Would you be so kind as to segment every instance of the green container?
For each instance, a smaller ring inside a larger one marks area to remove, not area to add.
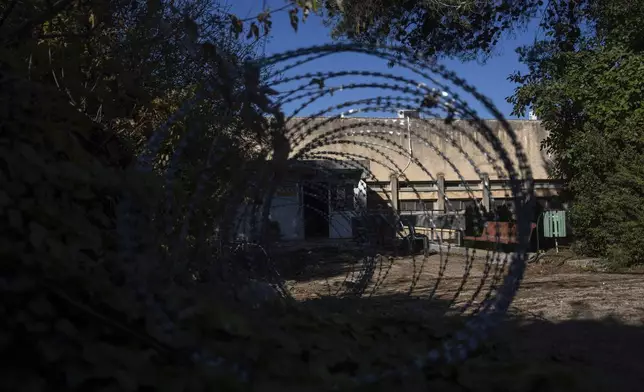
[[[561,238],[566,237],[566,211],[548,211],[544,213],[543,221],[544,227],[544,237],[549,238]]]

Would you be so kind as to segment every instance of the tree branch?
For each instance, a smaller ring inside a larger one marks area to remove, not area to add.
[[[261,13],[266,12],[271,15],[281,12],[289,8],[293,8],[295,5],[291,3],[284,6],[278,8],[274,10],[267,9],[262,11],[263,12]],[[239,21],[244,22],[254,20],[258,19],[257,18],[260,14],[251,17],[243,19],[239,19]]]
[[[59,0],[54,4],[45,12],[34,18],[25,22],[17,28],[13,32],[8,34],[9,41],[22,39],[27,34],[36,26],[41,24],[49,20],[69,6],[74,0]]]

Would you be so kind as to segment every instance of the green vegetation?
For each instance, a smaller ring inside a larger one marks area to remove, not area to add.
[[[507,0],[486,1],[466,0],[428,0],[424,1],[408,0],[326,0],[328,21],[333,27],[334,36],[369,43],[394,43],[415,51],[422,56],[454,56],[464,59],[471,59],[481,55],[489,55],[502,37],[503,33],[525,26],[543,4],[543,0],[525,0],[521,1]]]
[[[211,234],[213,218],[222,214],[216,201],[234,188],[230,166],[220,165],[215,173],[207,173],[210,149],[215,139],[229,146],[221,156],[229,162],[253,162],[250,146],[264,146],[266,136],[243,125],[223,96],[208,95],[168,129],[169,138],[160,148],[151,173],[136,172],[129,168],[144,152],[144,143],[178,108],[204,86],[253,54],[253,44],[230,38],[228,17],[212,0],[176,1],[172,7],[160,1],[42,1],[9,1],[0,3],[0,242],[1,273],[0,346],[13,360],[2,369],[2,388],[8,390],[185,390],[210,389],[223,384],[217,372],[190,360],[196,339],[186,331],[185,314],[216,295],[191,279],[197,260],[208,263],[202,256],[213,252],[204,239]],[[197,129],[174,169],[170,184],[161,174],[178,151],[179,136]],[[135,240],[135,245],[159,244],[144,254],[121,255],[123,238]],[[129,222],[118,223],[127,195],[134,211]],[[196,197],[197,177],[207,175],[201,198]],[[185,247],[170,246],[181,235],[190,239]],[[185,209],[163,209],[167,197]],[[230,74],[226,83],[234,91],[237,80]],[[232,64],[221,64],[218,54],[225,54]]]
[[[518,50],[521,61],[529,67],[528,73],[511,75],[510,80],[520,85],[510,100],[515,106],[515,114],[522,115],[531,107],[551,134],[543,146],[554,158],[553,176],[567,180],[567,191],[563,199],[572,205],[571,218],[577,253],[605,257],[614,267],[644,263],[644,110],[642,106],[644,90],[644,1],[634,0],[613,1],[593,0],[510,1],[506,0],[480,2],[464,0],[430,1],[395,0],[330,0],[325,3],[336,35],[363,42],[400,44],[426,56],[454,56],[467,59],[491,55],[502,34],[525,27],[532,16],[539,20],[540,39],[533,44]]]
[[[644,106],[644,1],[553,1],[547,9],[541,24],[545,38],[528,47],[521,48],[518,52],[529,70],[526,74],[514,74],[510,79],[520,84],[510,101],[515,104],[515,114],[522,114],[528,107],[532,107],[550,133],[543,146],[553,155],[555,162],[555,175],[566,180],[569,199],[572,203],[571,220],[576,240],[576,251],[583,254],[606,257],[613,266],[625,266],[644,263]]]
[[[249,107],[233,105],[242,80],[228,71],[254,55],[256,40],[270,28],[270,14],[263,13],[249,22],[230,17],[211,0],[155,1],[11,0],[0,3],[0,302],[0,348],[11,360],[0,371],[2,390],[143,391],[247,390],[230,369],[210,367],[217,353],[254,370],[254,389],[268,390],[292,386],[296,390],[324,390],[333,385],[348,386],[356,367],[366,373],[376,373],[408,363],[411,354],[421,353],[463,320],[444,320],[448,327],[413,318],[418,312],[407,309],[394,313],[390,302],[355,321],[309,303],[298,308],[279,304],[256,313],[221,300],[221,288],[207,279],[215,247],[208,242],[216,219],[228,221],[234,208],[222,208],[245,180],[234,174],[236,168],[254,169],[273,141],[266,124],[247,123]],[[623,14],[608,5],[600,20],[605,33],[565,51],[541,46],[544,62],[537,63],[516,96],[517,109],[533,105],[554,132],[549,144],[555,153],[565,152],[557,167],[571,182],[579,231],[601,211],[615,230],[579,232],[591,250],[641,262],[641,212],[642,178],[642,87],[641,34],[626,28],[639,28],[635,13]],[[430,386],[456,390],[475,390],[484,381],[505,385],[509,380],[490,380],[491,369],[508,369],[508,362],[436,369],[423,380],[403,380],[425,391]],[[214,82],[218,95],[209,94],[172,125],[150,172],[133,171],[129,166],[146,153],[144,144],[183,103]],[[563,66],[557,86],[587,106],[571,105],[583,115],[563,124],[555,115],[560,101],[542,67],[570,56],[570,69]],[[550,376],[515,370],[531,367],[513,364],[512,375],[521,374],[524,390]],[[317,1],[300,2],[290,16],[294,28],[306,12],[317,9]],[[596,179],[607,185],[597,197],[606,209],[590,208],[594,196],[587,185]],[[152,251],[121,255],[124,235]],[[132,201],[131,222],[119,223],[125,200]],[[476,37],[466,47],[444,47],[446,53],[476,50]],[[216,141],[227,147],[213,164],[211,148]],[[181,147],[180,137],[194,130],[189,144]],[[581,173],[586,164],[600,174]],[[203,358],[195,360],[192,353],[203,350]],[[188,237],[183,247],[171,242]],[[173,162],[170,181],[165,169]],[[509,10],[511,21],[522,19]],[[223,51],[229,63],[220,60]],[[203,279],[193,279],[196,270]],[[217,86],[219,77],[228,81]]]

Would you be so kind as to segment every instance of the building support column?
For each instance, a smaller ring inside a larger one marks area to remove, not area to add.
[[[486,173],[483,174],[482,182],[481,187],[482,185],[482,201],[483,207],[487,213],[491,211],[491,194],[489,177],[490,176]]]
[[[398,178],[397,174],[393,173],[390,176],[390,187],[392,210],[394,210],[397,214],[399,211],[399,185]]]
[[[436,208],[440,213],[444,213],[445,211],[445,177],[443,173],[439,173],[437,176],[437,183],[436,181],[438,193],[437,198],[437,204]]]

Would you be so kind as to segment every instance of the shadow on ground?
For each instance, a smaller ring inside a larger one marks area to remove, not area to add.
[[[537,374],[535,387],[541,385],[540,389],[522,389],[527,390],[634,391],[640,390],[644,384],[644,354],[644,327],[623,324],[613,319],[596,320],[584,319],[570,320],[557,323],[544,320],[516,317],[506,320],[499,330],[494,350],[484,354],[483,358],[489,357],[494,362],[506,363],[509,367],[529,364]],[[571,389],[562,389],[547,386],[547,378],[556,374],[560,380],[569,380],[571,384],[561,384],[562,388],[567,386]],[[507,383],[511,383],[513,378],[508,378]]]
[[[352,243],[340,243],[333,244],[323,243],[319,244],[311,243],[299,246],[271,249],[271,256],[272,260],[283,279],[301,282],[322,279],[359,272],[367,262],[368,258],[372,258],[377,267],[388,264],[391,257],[411,257],[411,253],[399,249],[377,248],[362,246]],[[413,253],[417,259],[423,259],[422,251],[417,250]],[[437,254],[433,250],[430,255]]]
[[[431,366],[418,371],[411,371],[404,377],[395,377],[357,388],[349,381],[351,377],[383,374],[386,370],[412,364],[417,357],[436,347],[464,324],[465,316],[452,314],[441,300],[424,300],[400,294],[365,298],[322,298],[298,303],[294,309],[276,311],[267,308],[252,315],[262,320],[260,333],[265,346],[268,336],[270,351],[256,358],[253,366],[255,370],[251,390],[266,391],[289,387],[299,390],[330,390],[328,385],[340,385],[339,390],[388,391],[394,390],[415,391],[439,390],[446,391],[637,391],[644,385],[644,327],[621,324],[615,320],[575,320],[556,323],[520,314],[512,314],[496,329],[494,335],[464,362]]]
[[[312,246],[300,248],[281,250],[270,253],[277,269],[283,278],[287,280],[302,281],[307,281],[317,279],[323,279],[344,274],[353,269],[359,267],[362,262],[364,255],[364,251],[357,247],[346,247],[342,248],[330,246]]]

